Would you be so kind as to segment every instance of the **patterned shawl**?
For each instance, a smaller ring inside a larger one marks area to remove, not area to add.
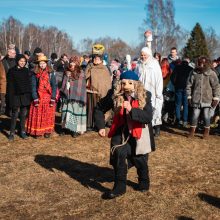
[[[82,70],[80,75],[78,79],[74,79],[70,77],[65,75],[63,81],[61,89],[61,92],[63,92],[68,100],[70,100],[78,102],[84,105],[86,104],[86,82],[85,78],[84,73]]]

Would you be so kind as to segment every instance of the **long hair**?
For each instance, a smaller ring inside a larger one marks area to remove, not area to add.
[[[80,73],[81,75],[80,59],[78,56],[74,56],[70,58],[69,63],[67,70],[67,71],[71,72],[71,77],[74,81],[75,80],[79,79]]]
[[[114,87],[113,99],[114,105],[114,111],[117,112],[123,105],[124,100],[125,102],[124,91],[122,91],[121,80],[119,80],[115,82]],[[143,109],[146,104],[146,97],[147,99],[146,91],[142,82],[138,81],[134,81],[134,98],[138,100],[139,108],[142,109]]]
[[[170,66],[167,58],[163,58],[161,62],[161,66],[160,64],[161,67],[162,75],[164,79],[168,76],[171,72]]]

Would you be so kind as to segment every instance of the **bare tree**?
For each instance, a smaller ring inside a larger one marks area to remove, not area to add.
[[[146,14],[146,18],[144,20],[143,27],[140,28],[141,33],[142,37],[144,33],[147,28],[153,31],[153,38],[152,47],[153,51],[157,51],[161,53],[163,55],[167,55],[169,52],[170,48],[174,46],[178,47],[177,43],[182,43],[177,41],[178,38],[185,34],[185,31],[181,29],[181,27],[175,23],[174,14],[175,10],[174,9],[173,1],[171,0],[148,0],[148,2],[145,7]]]
[[[220,56],[219,54],[220,48],[220,37],[218,36],[217,35],[215,31],[212,27],[210,27],[204,31],[205,36],[208,48],[209,54],[211,59],[214,59]]]
[[[63,52],[70,54],[78,52],[73,48],[73,43],[71,37],[66,33],[57,29],[56,27],[41,27],[31,23],[26,26],[25,27],[22,23],[11,16],[7,20],[3,20],[0,24],[0,48],[5,54],[9,44],[11,43],[15,44],[18,49],[22,52],[25,50],[33,51],[36,47],[41,47],[43,51],[48,57],[52,52],[56,52],[60,56]]]

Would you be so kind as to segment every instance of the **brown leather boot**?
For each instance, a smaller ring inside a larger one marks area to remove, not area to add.
[[[191,126],[189,131],[188,138],[193,138],[195,133],[196,127],[195,126]]]
[[[206,127],[204,128],[203,139],[208,139],[209,135],[210,127]]]

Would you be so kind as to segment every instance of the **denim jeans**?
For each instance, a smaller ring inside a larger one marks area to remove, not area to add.
[[[181,107],[183,104],[183,121],[186,122],[188,121],[188,102],[187,98],[186,91],[185,89],[176,89],[175,94],[175,108],[176,116],[176,120],[179,122],[181,118]]]
[[[204,127],[210,127],[210,107],[207,107],[203,108],[193,108],[192,118],[191,125],[192,126],[197,126],[199,115],[200,117],[200,112],[202,111],[203,113]]]

